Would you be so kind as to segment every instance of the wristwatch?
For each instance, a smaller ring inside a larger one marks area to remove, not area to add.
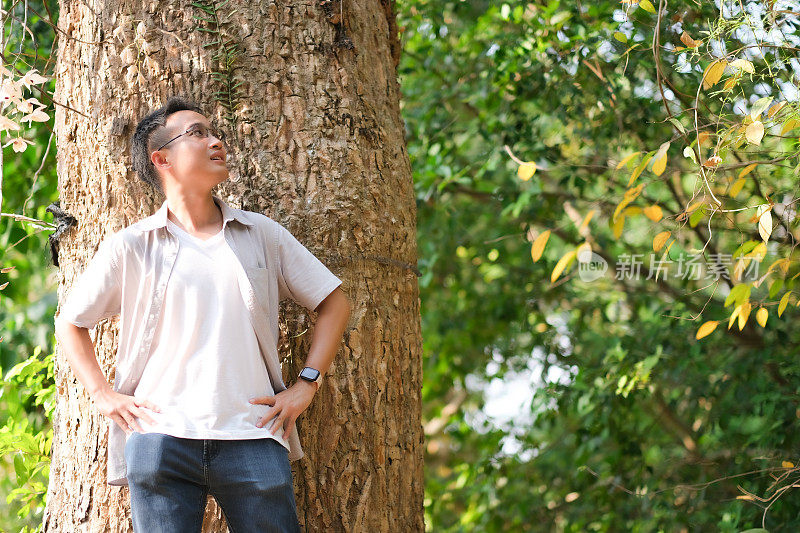
[[[304,380],[315,384],[318,391],[320,384],[321,375],[320,371],[311,367],[304,367],[300,373],[298,377]]]

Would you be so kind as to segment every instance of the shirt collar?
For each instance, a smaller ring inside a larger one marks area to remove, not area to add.
[[[153,230],[167,226],[168,202],[166,199],[160,208],[153,215],[142,220],[136,225],[143,230]],[[213,200],[220,208],[223,219],[223,226],[233,219],[245,225],[251,226],[254,224],[246,218],[241,210],[232,208],[224,201],[216,195],[212,195]]]

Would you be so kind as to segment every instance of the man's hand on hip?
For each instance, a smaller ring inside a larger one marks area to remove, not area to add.
[[[144,432],[136,419],[140,418],[152,425],[156,422],[148,415],[144,409],[148,409],[158,413],[162,410],[147,400],[132,396],[119,393],[108,388],[98,393],[93,399],[99,411],[105,416],[116,422],[125,433],[129,434],[135,431],[142,433]]]
[[[267,428],[274,436],[277,428],[283,428],[284,439],[288,435],[296,420],[309,406],[317,389],[316,384],[303,380],[298,380],[293,386],[273,396],[258,397],[251,399],[250,403],[270,406],[268,412],[257,422],[256,427],[263,427],[267,424]]]

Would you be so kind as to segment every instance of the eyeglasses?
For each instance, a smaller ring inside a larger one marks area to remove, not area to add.
[[[173,141],[184,135],[188,135],[199,139],[203,139],[212,136],[224,142],[224,136],[202,124],[195,124],[182,133],[174,137],[160,146],[156,151],[160,150]]]

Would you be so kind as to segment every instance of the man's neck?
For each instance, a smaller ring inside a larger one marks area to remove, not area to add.
[[[203,233],[220,231],[222,223],[222,216],[221,209],[216,205],[210,193],[206,195],[173,195],[167,197],[168,211],[168,218],[190,233]]]

